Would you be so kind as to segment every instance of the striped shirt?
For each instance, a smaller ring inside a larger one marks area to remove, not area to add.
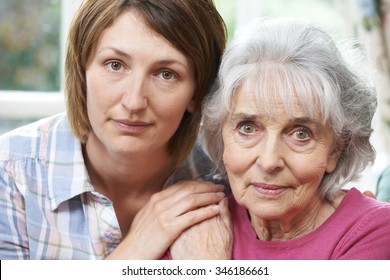
[[[69,127],[66,115],[64,113],[50,117],[6,133],[0,137],[0,259],[103,259],[121,242],[122,238],[117,218],[111,201],[106,197],[96,192],[91,184],[85,165],[80,142],[72,133]],[[187,163],[167,180],[166,185],[171,184],[181,179],[190,179],[196,177],[194,165]]]

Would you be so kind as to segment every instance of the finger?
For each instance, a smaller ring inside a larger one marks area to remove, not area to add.
[[[365,191],[362,193],[369,197],[376,199],[376,196],[373,192],[369,191]]]
[[[217,205],[226,195],[222,192],[215,193],[210,193],[190,194],[184,197],[180,196],[176,197],[172,196],[163,200],[155,203],[154,208],[156,213],[168,212],[167,215],[171,215],[173,217],[179,216],[191,211],[196,210],[194,209],[205,207],[211,205]]]
[[[168,197],[172,195],[177,193],[185,195],[191,193],[199,193],[218,192],[222,192],[226,189],[223,185],[219,184],[215,184],[211,182],[205,181],[181,181],[172,185],[160,192],[160,196]]]
[[[166,243],[172,244],[183,232],[192,227],[204,221],[212,218],[218,215],[220,211],[218,205],[211,205],[204,207],[193,210],[173,219],[174,220],[167,221],[163,219],[159,219],[158,222],[160,224],[159,228],[161,231],[160,238],[165,236],[169,242]]]
[[[177,200],[174,195],[161,201],[152,197],[147,206],[143,210],[142,208],[143,215],[137,215],[137,219],[148,220],[152,219],[151,222],[156,222],[160,225],[159,228],[163,229],[167,229],[168,232],[175,232],[175,229],[170,226],[178,221],[179,223],[185,220],[181,217],[189,212],[193,212],[184,217],[190,219],[195,219],[195,222],[214,216],[219,212],[219,206],[217,205],[224,197],[224,193],[220,192],[221,193],[197,194],[193,194],[183,199]],[[189,221],[190,225],[194,222]],[[207,208],[208,206],[212,206],[211,208]]]
[[[179,215],[181,215],[187,212],[192,211],[199,208],[205,207],[211,205],[215,205],[219,204],[220,201],[224,199],[225,195],[223,192],[218,192],[216,193],[209,193],[190,195],[189,196],[184,198],[181,202],[177,204],[178,214]]]
[[[220,213],[220,209],[219,205],[211,205],[204,207],[195,209],[195,210],[187,212],[177,218],[173,224],[175,227],[180,228],[180,233],[191,227],[204,221],[212,218],[216,216]]]
[[[220,212],[220,217],[223,222],[227,227],[231,228],[232,225],[231,216],[228,205],[228,198],[225,198],[219,202]]]
[[[224,189],[224,185],[218,185],[208,182],[183,181],[158,193],[152,195],[149,201],[149,204],[156,208],[157,213],[166,209],[170,209],[174,208],[178,210],[175,214],[179,215],[186,211],[192,210],[198,207],[202,207],[211,204],[218,203],[224,196],[222,192]]]

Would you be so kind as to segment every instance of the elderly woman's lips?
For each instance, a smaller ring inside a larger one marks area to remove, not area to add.
[[[253,185],[257,192],[267,196],[276,196],[280,194],[286,190],[287,188],[286,186],[272,185],[258,183],[254,183],[251,185]]]

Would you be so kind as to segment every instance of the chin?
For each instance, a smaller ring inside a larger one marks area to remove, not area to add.
[[[249,207],[243,206],[247,208],[249,212],[259,218],[269,220],[276,219],[280,218],[283,213],[281,213],[281,208],[276,205],[270,205],[267,203],[258,202],[255,204],[251,204],[253,205]]]

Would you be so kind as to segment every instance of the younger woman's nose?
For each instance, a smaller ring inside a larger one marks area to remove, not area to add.
[[[143,110],[147,107],[147,101],[146,86],[144,80],[140,78],[136,79],[135,77],[129,77],[129,82],[124,84],[122,100],[121,101],[122,105],[130,112],[135,112]]]

